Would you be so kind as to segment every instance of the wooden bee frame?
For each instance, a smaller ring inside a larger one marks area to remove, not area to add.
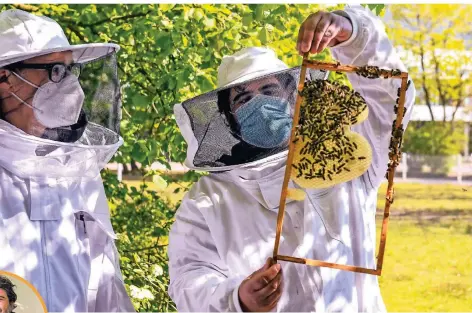
[[[381,274],[385,250],[390,207],[393,202],[394,191],[393,190],[393,182],[396,166],[399,164],[401,156],[401,146],[403,131],[402,121],[406,111],[404,107],[406,92],[409,86],[408,78],[408,74],[399,70],[386,70],[371,66],[365,66],[361,67],[308,60],[306,54],[303,59],[300,76],[292,129],[284,180],[282,189],[277,221],[276,236],[273,255],[275,263],[279,260],[316,266],[325,267],[380,276]],[[299,258],[288,256],[278,254],[286,203],[288,183],[290,179],[295,146],[293,142],[296,134],[296,130],[299,120],[300,108],[303,98],[301,95],[305,82],[307,68],[340,72],[355,73],[364,77],[375,79],[384,78],[401,79],[401,86],[398,90],[398,95],[397,103],[393,108],[397,116],[392,127],[392,137],[390,143],[389,163],[386,176],[388,180],[388,185],[381,232],[379,249],[377,257],[376,269],[365,268],[356,266],[333,263],[310,259]]]

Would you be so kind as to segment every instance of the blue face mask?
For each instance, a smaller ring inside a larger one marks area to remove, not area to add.
[[[292,125],[292,118],[290,114],[290,105],[285,99],[264,95],[257,95],[238,109],[235,113],[237,119],[240,126],[241,137],[246,142],[254,146],[262,148],[274,148],[279,147],[288,142],[290,136]]]

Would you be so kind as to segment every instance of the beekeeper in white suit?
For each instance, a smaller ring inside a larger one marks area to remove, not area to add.
[[[119,47],[113,44],[70,45],[61,27],[53,20],[18,10],[0,12],[0,245],[1,249],[0,270],[13,272],[31,282],[43,297],[49,312],[135,311],[125,289],[119,266],[119,257],[114,243],[115,235],[111,225],[108,205],[100,175],[100,171],[123,142],[116,130],[119,123],[119,85],[116,75],[115,54]]]
[[[218,72],[219,87],[233,85],[226,93],[229,100],[230,115],[218,115],[210,96],[205,95],[175,106],[175,118],[188,144],[187,165],[196,169],[218,172],[201,178],[186,195],[176,215],[176,220],[171,230],[169,242],[170,294],[180,311],[331,311],[376,312],[385,310],[376,276],[285,262],[270,264],[275,238],[277,213],[285,169],[289,131],[281,116],[289,111],[280,105],[289,102],[279,90],[276,83],[284,77],[280,72],[287,68],[270,49],[263,48],[247,48],[224,58]],[[375,216],[378,189],[387,169],[389,147],[399,80],[381,79],[370,80],[353,74],[348,74],[351,84],[365,99],[369,107],[369,118],[364,122],[351,128],[368,139],[373,151],[373,161],[367,172],[354,180],[326,189],[309,189],[304,201],[288,201],[279,252],[283,255],[375,268],[376,260]],[[344,64],[379,66],[383,68],[406,70],[388,39],[381,21],[368,10],[353,7],[332,13],[318,12],[308,17],[301,27],[297,47],[300,53],[308,52],[317,53],[329,45],[335,59]],[[248,157],[240,164],[234,164],[219,157],[215,151],[221,150],[228,160],[234,150],[228,147],[234,138],[266,150],[263,158]],[[409,118],[415,93],[413,86],[407,91],[405,125]],[[224,125],[231,128],[232,139],[214,139],[222,134]],[[218,102],[225,92],[224,88],[218,91]],[[275,141],[266,135],[274,131]],[[239,133],[230,125],[238,123]],[[284,151],[280,151],[274,144],[282,145]],[[262,113],[250,107],[256,106]],[[271,88],[277,91],[267,92]]]

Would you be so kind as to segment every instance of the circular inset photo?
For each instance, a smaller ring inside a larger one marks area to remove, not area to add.
[[[46,305],[38,292],[31,283],[17,275],[8,272],[0,271],[0,313],[47,313]]]

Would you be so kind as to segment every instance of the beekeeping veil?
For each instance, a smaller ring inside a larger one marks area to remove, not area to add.
[[[21,177],[96,177],[101,169],[105,166],[122,143],[119,133],[119,124],[121,116],[120,105],[120,88],[117,73],[116,56],[119,46],[112,44],[96,44],[70,45],[63,31],[58,23],[46,17],[38,16],[19,10],[10,10],[0,13],[0,68],[13,70],[15,65],[32,58],[58,52],[71,51],[74,64],[81,64],[82,70],[75,88],[80,90],[82,104],[73,124],[51,128],[44,126],[39,134],[32,135],[23,131],[5,119],[0,119],[0,166]],[[66,104],[70,99],[68,91],[69,84],[58,85],[48,82],[47,95],[64,92],[62,103]],[[50,103],[36,99],[36,104],[41,104],[41,109],[46,112]],[[37,88],[35,96],[39,93]],[[68,73],[67,77],[74,74]]]
[[[194,169],[208,171],[222,171],[240,167],[256,166],[261,163],[285,157],[288,149],[288,138],[291,128],[299,76],[301,67],[290,68],[276,57],[275,52],[267,48],[253,48],[244,49],[231,56],[224,57],[218,71],[218,89],[193,98],[175,106],[174,111],[177,123],[188,145],[185,166]],[[311,70],[307,74],[307,79],[327,79],[328,72]]]

